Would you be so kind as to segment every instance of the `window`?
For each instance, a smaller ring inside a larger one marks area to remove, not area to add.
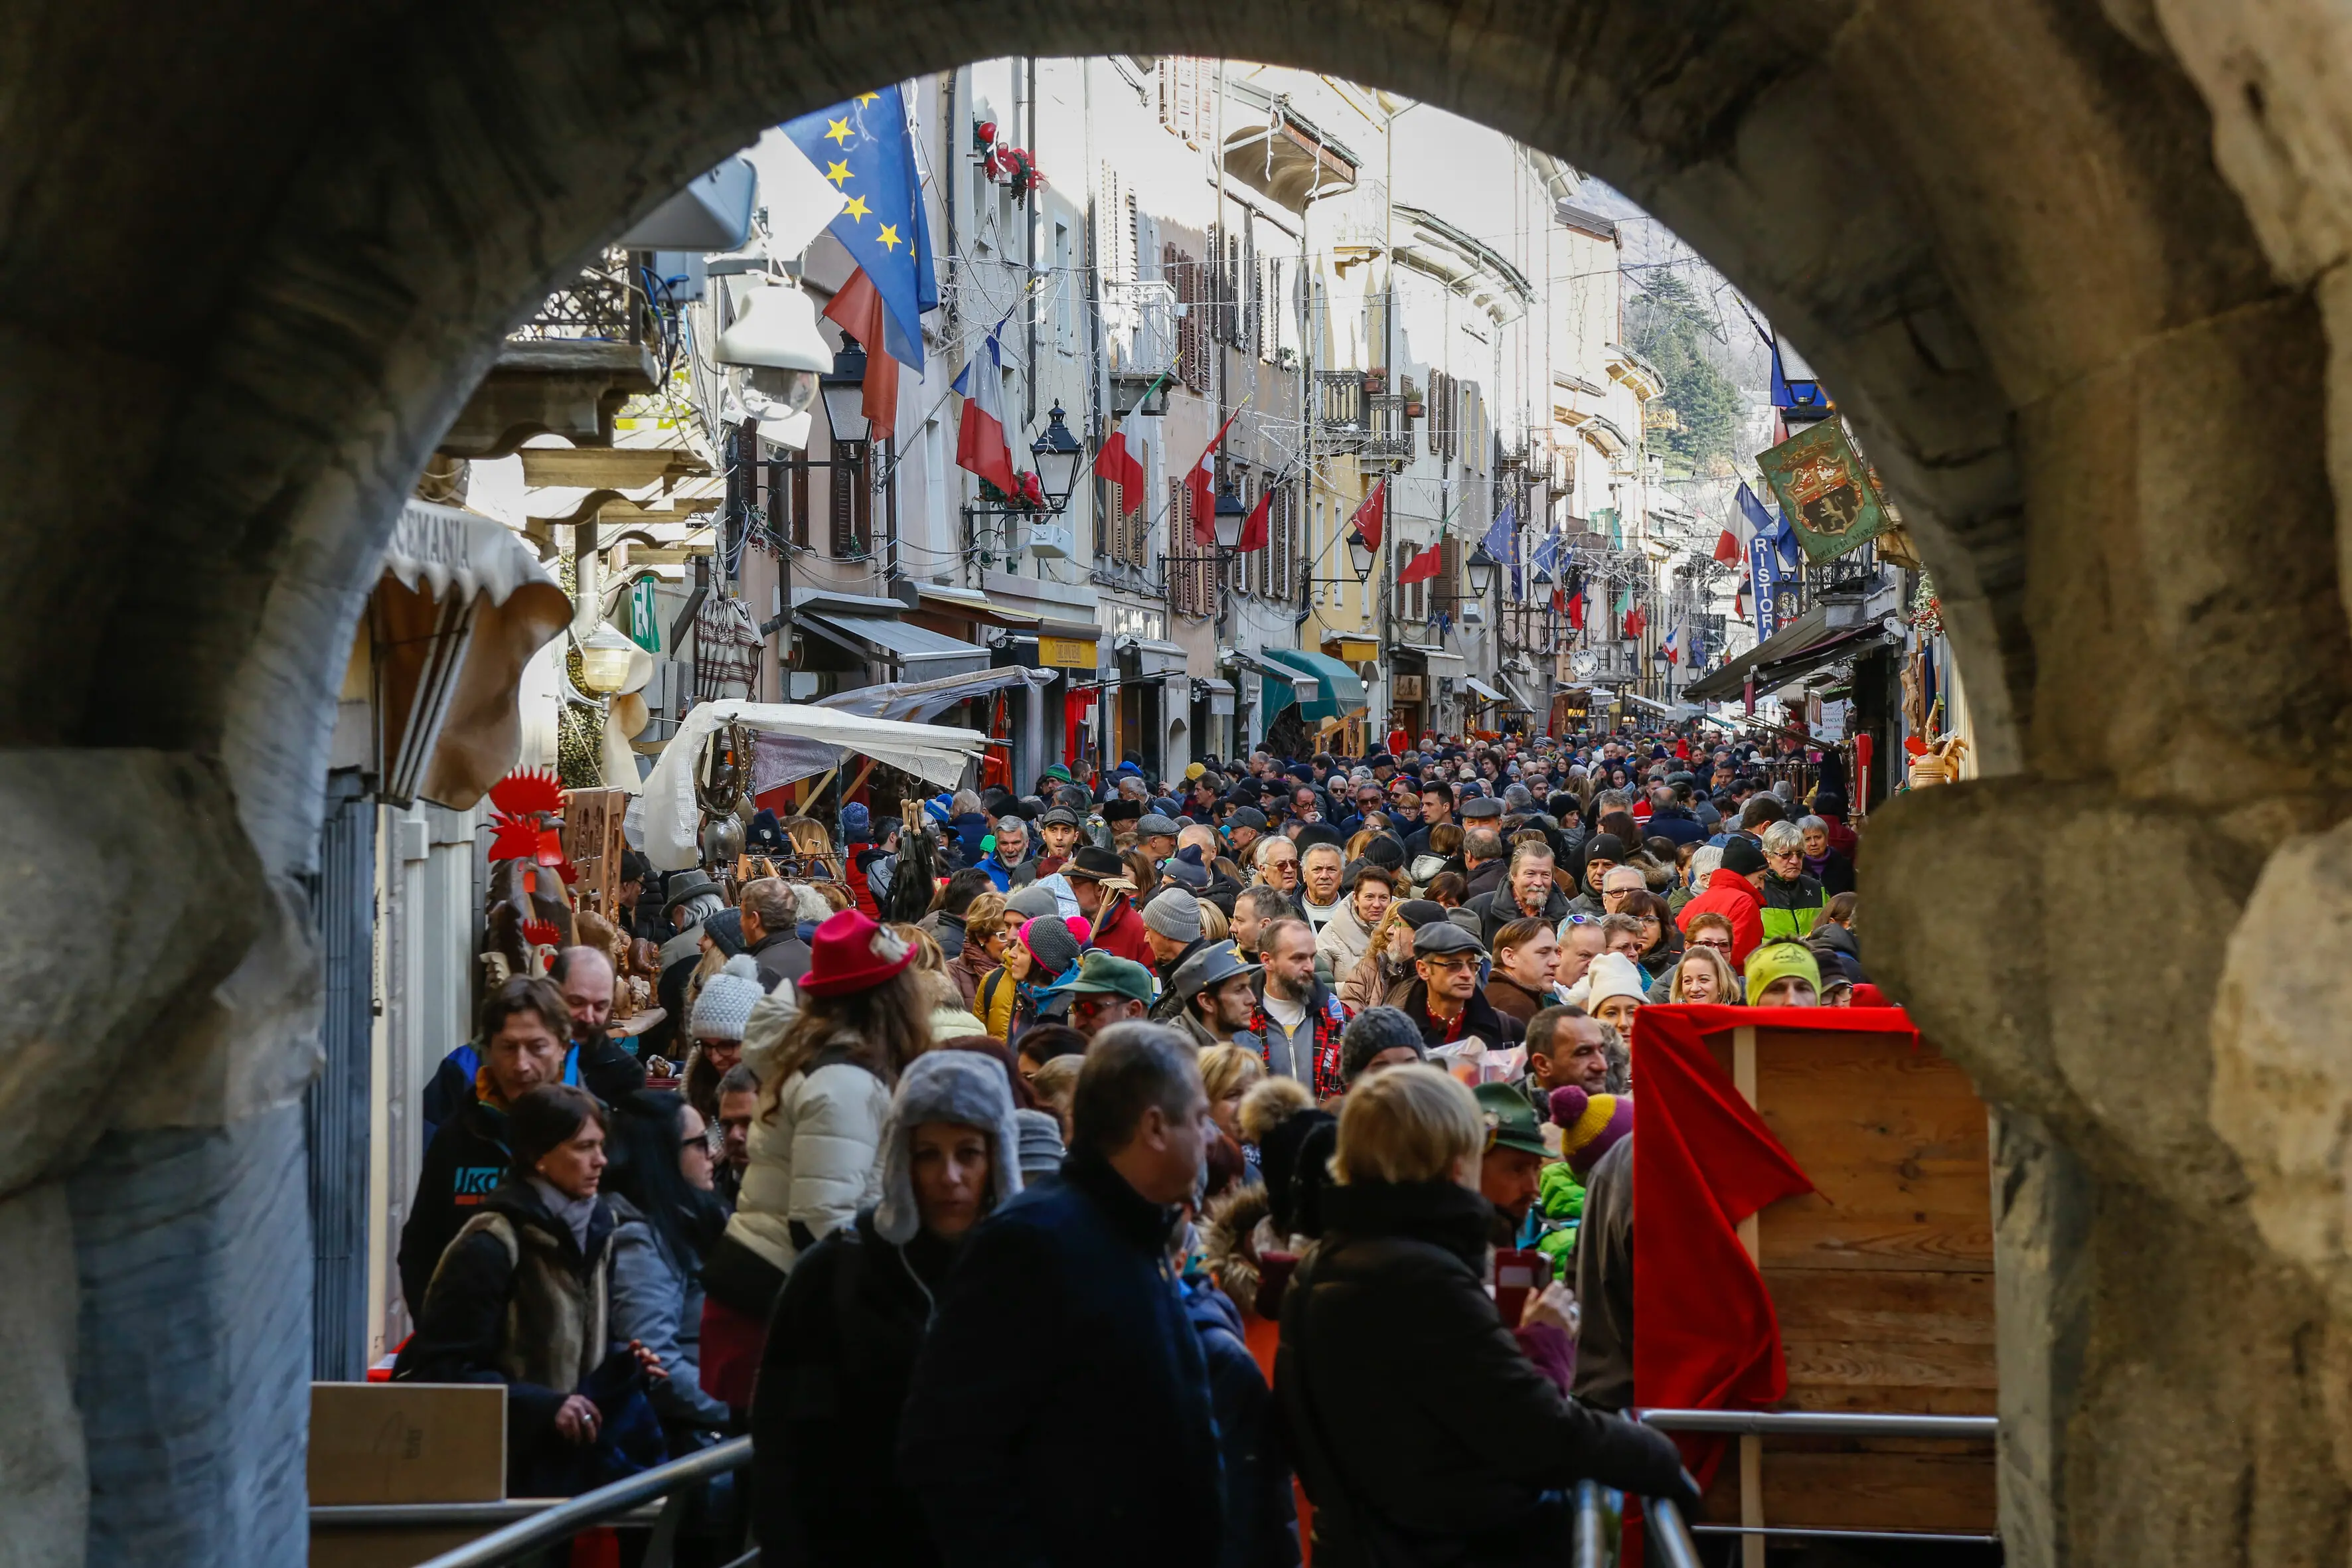
[[[831,528],[831,551],[838,558],[863,557],[870,553],[872,496],[864,459],[868,445],[835,441],[832,443],[832,460],[836,466],[830,471]]]
[[[1057,220],[1054,226],[1054,251],[1056,338],[1058,348],[1066,354],[1075,353],[1076,340],[1073,298],[1076,291],[1069,226],[1066,222]]]

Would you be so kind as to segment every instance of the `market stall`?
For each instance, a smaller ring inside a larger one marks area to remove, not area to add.
[[[700,863],[699,809],[697,788],[707,742],[724,727],[782,741],[783,744],[761,748],[760,761],[776,773],[765,781],[768,787],[837,769],[849,755],[896,767],[946,790],[957,787],[987,742],[985,737],[971,730],[866,717],[820,707],[724,700],[698,704],[688,712],[646,780],[644,795],[645,852],[656,870],[681,870]]]

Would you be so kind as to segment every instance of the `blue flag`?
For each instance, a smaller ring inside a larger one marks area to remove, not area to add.
[[[828,227],[876,287],[884,303],[886,344],[892,358],[919,372],[925,367],[920,317],[939,300],[912,137],[899,88],[895,84],[783,124],[782,131],[846,199],[847,205]]]
[[[1559,574],[1561,535],[1555,531],[1546,534],[1531,552],[1530,563],[1537,582],[1553,582]]]
[[[1737,500],[1755,539],[1769,540],[1779,555],[1793,572],[1803,564],[1802,545],[1786,519],[1775,510],[1767,508],[1744,482],[1738,488]]]
[[[1482,540],[1481,546],[1490,559],[1499,566],[1507,564],[1511,569],[1511,578],[1515,594],[1524,594],[1524,586],[1520,577],[1516,503],[1513,500],[1496,516]]]

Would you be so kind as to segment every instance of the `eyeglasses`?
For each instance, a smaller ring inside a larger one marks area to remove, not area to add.
[[[1728,939],[1693,938],[1694,945],[1706,946],[1719,952],[1730,952],[1734,943]]]

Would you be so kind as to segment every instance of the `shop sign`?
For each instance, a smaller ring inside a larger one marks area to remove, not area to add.
[[[1049,668],[1085,669],[1091,671],[1097,668],[1098,658],[1097,640],[1041,636],[1038,640],[1040,666]]]
[[[1756,459],[1811,562],[1827,561],[1846,554],[1884,531],[1892,521],[1869,467],[1853,444],[1840,417],[1826,418],[1760,454]]]

